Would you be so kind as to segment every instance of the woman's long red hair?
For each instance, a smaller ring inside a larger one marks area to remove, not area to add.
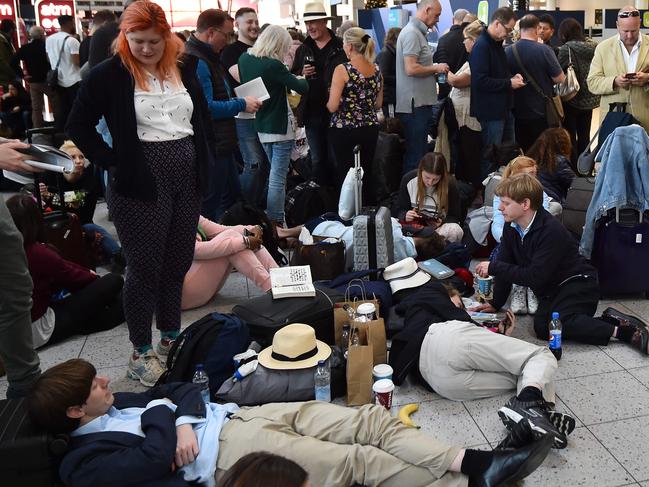
[[[148,91],[149,87],[145,70],[132,54],[126,37],[127,33],[146,30],[152,28],[162,37],[165,44],[164,53],[157,66],[158,70],[166,75],[171,76],[176,84],[181,79],[177,63],[178,58],[184,49],[184,45],[180,39],[172,33],[171,28],[161,7],[149,0],[141,0],[131,4],[121,16],[120,25],[120,32],[115,42],[114,50],[120,57],[123,63],[135,79],[136,85],[142,89]]]

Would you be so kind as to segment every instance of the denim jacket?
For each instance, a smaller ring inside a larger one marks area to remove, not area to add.
[[[580,253],[588,259],[592,250],[596,223],[609,209],[618,208],[631,208],[643,212],[649,209],[649,137],[643,127],[635,124],[629,126],[619,127],[607,138],[596,156],[596,160],[601,161],[602,165],[597,175],[592,199],[587,211],[585,225],[580,244]]]

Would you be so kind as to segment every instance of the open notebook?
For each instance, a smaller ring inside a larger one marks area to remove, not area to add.
[[[304,266],[293,266],[270,269],[270,275],[273,299],[292,297],[315,297],[315,288],[312,281],[312,277],[309,264]]]

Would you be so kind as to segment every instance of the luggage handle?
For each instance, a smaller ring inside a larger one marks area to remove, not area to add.
[[[355,175],[354,194],[354,216],[356,216],[360,213],[362,206],[362,172],[360,154],[361,147],[359,143],[353,148],[354,160],[354,171]]]

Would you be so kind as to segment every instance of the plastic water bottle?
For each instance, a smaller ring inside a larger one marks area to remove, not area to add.
[[[348,348],[349,348],[350,335],[351,329],[350,324],[345,324],[344,326],[343,324],[343,329],[341,338],[343,355],[347,357]]]
[[[207,374],[204,369],[203,364],[197,364],[195,372],[193,377],[192,382],[196,384],[199,384],[204,402],[208,403],[210,402],[210,398],[209,379]]]
[[[560,360],[562,355],[562,324],[559,318],[560,317],[558,312],[552,312],[552,319],[549,325],[550,337],[549,348],[557,360]]]
[[[319,361],[314,375],[315,389],[315,399],[318,401],[331,402],[330,370],[325,360]]]

